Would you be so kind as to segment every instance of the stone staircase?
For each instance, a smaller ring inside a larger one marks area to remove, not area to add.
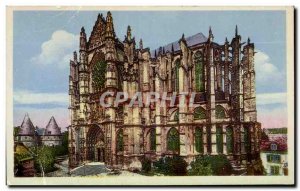
[[[238,162],[234,160],[230,160],[230,163],[233,169],[233,175],[238,176],[242,176],[247,174],[247,169],[244,165],[240,165],[236,163]]]

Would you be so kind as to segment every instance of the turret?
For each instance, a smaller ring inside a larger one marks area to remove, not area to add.
[[[80,56],[79,68],[79,72],[87,72],[87,54],[86,52],[87,48],[87,44],[86,35],[84,27],[81,28],[80,37],[80,48],[79,52]],[[77,54],[76,57],[77,59]],[[75,55],[74,56],[75,58]]]
[[[139,49],[142,50],[143,48],[143,42],[141,38],[139,44]]]
[[[244,68],[243,81],[244,101],[244,121],[247,121],[254,122],[257,120],[256,105],[256,98],[255,83],[255,79],[254,58],[254,53],[255,55],[254,48],[254,44],[250,42],[250,38],[248,38],[247,43],[247,44],[243,49],[243,53],[244,55],[242,60],[243,62],[243,70]]]
[[[114,30],[113,21],[112,15],[110,11],[108,11],[106,19],[106,24],[105,37],[108,38],[115,38],[115,34]]]
[[[130,25],[128,25],[127,30],[127,36],[126,36],[128,41],[132,40],[131,39],[131,29]]]
[[[214,37],[212,31],[211,27],[209,27],[209,33],[208,40],[209,42],[213,42]]]
[[[81,28],[80,37],[80,51],[86,51],[86,47],[87,43],[86,35],[84,27]]]

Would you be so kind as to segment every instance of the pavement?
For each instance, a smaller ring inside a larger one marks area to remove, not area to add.
[[[107,174],[109,172],[106,168],[104,164],[105,163],[97,162],[91,162],[71,170],[71,176],[90,176],[103,174]]]

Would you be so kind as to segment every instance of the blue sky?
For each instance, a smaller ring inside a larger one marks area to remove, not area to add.
[[[223,44],[226,36],[230,41],[234,35],[235,25],[238,25],[238,29],[243,41],[247,41],[248,36],[254,42],[257,53],[255,57],[257,87],[256,85],[258,115],[264,126],[269,127],[286,126],[286,116],[281,115],[283,119],[275,119],[279,113],[286,109],[286,58],[285,11],[112,11],[115,30],[118,37],[123,40],[128,25],[132,26],[132,32],[138,42],[141,37],[145,46],[153,49],[177,40],[184,34],[188,36],[201,32],[207,36],[210,25],[212,28],[215,42]],[[69,63],[73,50],[78,50],[78,35],[81,27],[85,26],[88,37],[99,13],[103,13],[106,17],[106,11],[14,11],[14,38],[13,42],[14,54],[13,80],[14,100],[14,125],[20,125],[26,111],[30,115],[34,124],[42,127],[46,125],[51,116],[55,116],[60,126],[64,127],[68,125],[68,87]],[[266,123],[271,119],[275,122],[271,125]]]

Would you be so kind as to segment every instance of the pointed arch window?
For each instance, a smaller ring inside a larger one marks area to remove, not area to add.
[[[194,118],[195,120],[206,119],[206,112],[204,108],[203,107],[199,107],[195,109],[194,112]]]
[[[233,152],[233,128],[230,126],[226,128],[226,143],[227,153],[229,154]]]
[[[251,151],[251,137],[250,139],[251,132],[249,128],[249,126],[245,126],[244,129],[244,141],[246,153],[250,153]]]
[[[124,130],[120,129],[117,134],[117,143],[116,148],[117,146],[117,152],[124,151],[124,146],[123,135],[123,131]]]
[[[177,121],[178,123],[179,119],[179,111],[177,110],[174,114],[174,121]]]
[[[195,131],[195,147],[197,152],[199,153],[203,153],[203,129],[199,127],[197,127]]]
[[[105,84],[105,76],[106,72],[107,64],[105,61],[101,60],[97,62],[96,62],[93,68],[92,73],[92,83],[95,90],[100,90],[104,88]]]
[[[205,91],[204,84],[204,66],[203,57],[202,53],[198,51],[199,52],[196,52],[194,57],[195,69],[195,79],[196,91],[199,92],[203,92]]]
[[[216,113],[216,118],[219,119],[224,119],[226,117],[225,110],[222,106],[218,105],[217,105],[215,109]]]
[[[167,149],[170,151],[175,151],[179,152],[180,148],[180,144],[179,133],[176,128],[171,128],[168,133],[167,138]]]
[[[217,126],[216,129],[216,136],[217,148],[217,152],[219,153],[223,153],[223,133],[222,126]]]
[[[172,91],[174,92],[178,92],[179,90],[179,73],[180,61],[178,58],[175,62],[175,65],[172,70]]]
[[[155,151],[156,149],[156,133],[155,129],[151,129],[150,132],[150,137],[149,135],[150,141],[150,149],[151,151]]]

